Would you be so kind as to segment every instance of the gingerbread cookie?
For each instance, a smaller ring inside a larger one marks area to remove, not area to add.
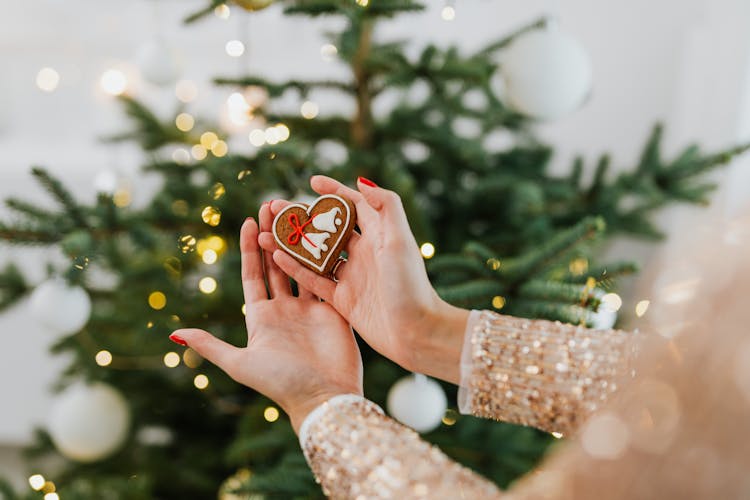
[[[298,203],[289,205],[276,215],[273,224],[273,235],[279,247],[307,267],[319,274],[329,277],[340,255],[354,230],[356,222],[356,211],[353,203],[337,195],[323,195],[309,206]]]

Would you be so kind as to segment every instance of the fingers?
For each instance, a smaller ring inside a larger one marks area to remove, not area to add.
[[[299,299],[306,300],[317,300],[317,298],[314,294],[298,284],[298,295]]]
[[[406,234],[411,238],[413,237],[411,231],[401,199],[398,194],[392,191],[378,187],[370,181],[364,180],[360,177],[358,180],[358,187],[362,196],[371,208],[375,210],[382,218],[385,225],[383,232],[384,235],[395,234],[391,228],[396,229],[396,234],[402,235]]]
[[[240,234],[241,266],[242,285],[246,304],[250,304],[268,298],[264,279],[262,258],[260,248],[258,244],[258,225],[252,217],[248,217],[242,226]]]
[[[281,250],[277,250],[273,252],[273,259],[278,266],[298,283],[300,287],[306,290],[328,302],[332,302],[336,286],[334,282],[326,278],[315,273],[301,264],[293,258]]]
[[[217,338],[204,330],[188,328],[177,330],[170,335],[171,340],[181,345],[186,345],[196,351],[199,355],[213,363],[231,376],[238,355],[241,353],[241,349]]]
[[[274,262],[269,253],[263,254],[263,260],[265,275],[268,282],[269,290],[272,297],[287,296],[291,296],[291,289],[288,277],[281,270]],[[268,203],[264,203],[260,209],[259,216],[260,232],[271,231],[273,220],[273,216]],[[260,233],[263,234],[271,234],[269,233]]]
[[[377,217],[373,210],[365,200],[361,193],[329,177],[320,175],[311,177],[310,184],[314,191],[321,195],[328,194],[335,194],[349,199],[354,203],[357,211],[357,223],[364,232],[376,222]]]

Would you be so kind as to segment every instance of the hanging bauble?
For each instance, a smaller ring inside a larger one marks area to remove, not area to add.
[[[56,398],[49,416],[48,431],[58,451],[67,458],[81,462],[94,462],[105,458],[115,452],[123,443],[127,437],[130,421],[130,410],[124,397],[117,389],[102,383],[86,384],[80,383],[70,387]]]
[[[554,27],[538,30],[521,35],[511,44],[503,55],[501,70],[504,78],[505,90],[509,105],[520,112],[539,119],[552,120],[571,112],[581,106],[590,91],[592,83],[592,71],[590,59],[582,45],[577,41]]]
[[[40,324],[58,334],[68,335],[78,332],[88,322],[91,311],[91,301],[89,295],[81,286],[71,285],[61,278],[52,278],[37,286],[30,297],[30,306],[32,315]]]
[[[141,46],[136,53],[136,62],[145,80],[153,84],[162,86],[174,84],[178,79],[182,70],[182,63],[178,52],[172,48],[161,38],[155,38]]]
[[[597,329],[611,329],[615,324],[617,320],[617,311],[611,309],[606,307],[599,307],[597,311],[590,314],[590,320],[592,328]]]
[[[272,4],[275,0],[233,0],[233,2],[244,9],[248,11],[255,11],[264,9]]]
[[[439,426],[447,408],[447,398],[441,386],[435,381],[420,374],[414,374],[403,378],[395,383],[389,391],[387,399],[387,408],[390,415],[395,419],[421,433],[429,432]]]

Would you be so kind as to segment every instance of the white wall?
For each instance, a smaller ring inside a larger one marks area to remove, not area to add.
[[[96,141],[101,135],[122,130],[124,121],[117,107],[95,86],[101,71],[113,65],[128,64],[138,47],[158,31],[184,54],[184,76],[200,83],[201,97],[190,109],[214,117],[225,91],[211,91],[207,83],[212,75],[241,75],[246,68],[272,77],[344,75],[342,66],[320,60],[321,32],[336,25],[336,21],[283,18],[277,5],[249,18],[236,9],[226,22],[213,17],[186,29],[178,20],[202,1],[163,1],[97,2],[81,0],[31,0],[5,3],[0,26],[0,198],[14,193],[30,199],[41,199],[40,189],[33,187],[26,172],[31,164],[41,164],[65,178],[77,194],[90,200],[95,196],[91,180],[96,172],[109,168],[132,177],[140,164],[141,153],[131,146],[103,146]],[[440,20],[441,2],[433,2],[426,13],[404,17],[382,28],[380,37],[412,38],[415,49],[430,40],[440,44],[457,43],[469,51],[555,7],[561,16],[561,27],[581,40],[593,59],[595,90],[585,108],[557,122],[540,126],[540,133],[559,148],[554,168],[565,169],[574,153],[585,153],[590,159],[604,151],[611,151],[619,168],[633,164],[654,120],[666,120],[669,150],[692,139],[716,148],[750,135],[750,96],[747,85],[750,7],[742,0],[693,0],[606,2],[591,0],[503,2],[456,1],[457,18],[450,23]],[[0,443],[26,443],[31,427],[42,419],[50,401],[45,393],[61,362],[43,354],[50,337],[35,326],[23,305],[0,317],[0,333],[5,343],[0,355]],[[726,185],[717,206],[731,212],[748,197],[749,169],[738,167],[719,178]],[[41,279],[44,253],[2,247],[0,261],[20,260],[32,278]],[[176,104],[171,89],[157,89],[138,81],[135,92],[165,111]],[[44,94],[33,84],[37,72],[42,66],[54,66],[62,77],[58,90]],[[224,42],[237,36],[249,42],[245,59],[238,61],[224,54]],[[662,219],[667,227],[690,211],[670,210]],[[320,98],[322,112],[343,106],[339,100]],[[640,246],[623,246],[624,251],[651,252]],[[240,138],[234,147],[248,147]],[[135,194],[145,199],[145,188]]]

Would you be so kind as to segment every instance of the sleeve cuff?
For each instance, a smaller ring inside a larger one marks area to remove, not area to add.
[[[301,424],[299,432],[299,442],[304,451],[309,435],[309,429],[328,409],[337,406],[350,404],[354,402],[366,401],[366,399],[362,396],[354,394],[341,394],[331,398],[318,406],[308,414]],[[377,408],[382,412],[378,406]]]
[[[472,369],[472,340],[474,331],[480,319],[481,311],[476,310],[472,310],[469,315],[465,329],[464,340],[461,357],[460,374],[460,380],[457,398],[458,407],[460,414],[471,414],[471,407],[469,399],[469,385]]]

